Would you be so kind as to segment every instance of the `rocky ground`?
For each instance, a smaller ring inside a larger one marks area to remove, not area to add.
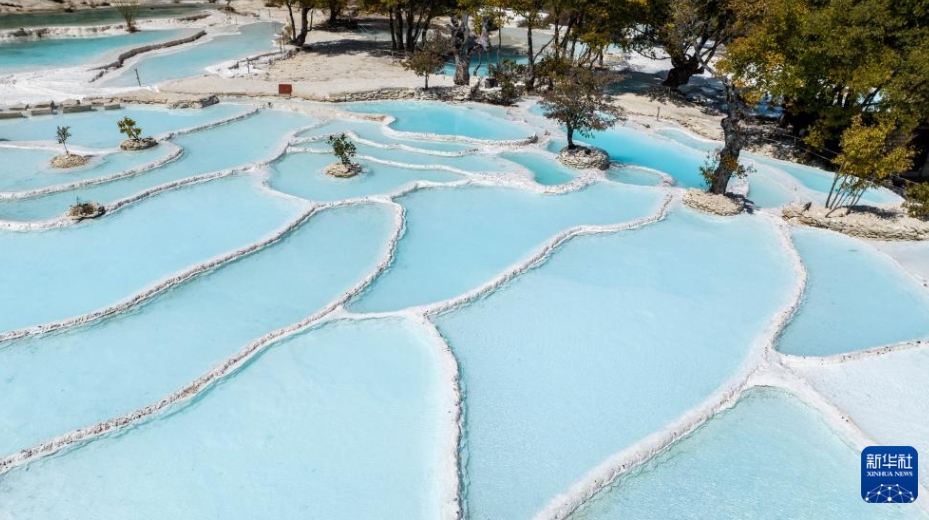
[[[881,240],[929,240],[929,222],[907,216],[900,207],[860,207],[849,210],[842,208],[832,211],[822,206],[793,204],[783,208],[782,213],[784,219],[791,223],[827,229],[858,237]]]

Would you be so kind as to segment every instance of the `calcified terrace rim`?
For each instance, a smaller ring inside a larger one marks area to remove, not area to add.
[[[145,164],[109,175],[63,184],[28,190],[12,192],[0,192],[0,200],[28,198],[62,192],[105,183],[129,177],[152,170],[174,161],[183,153],[184,149],[169,140],[175,137],[202,131],[243,120],[255,115],[261,110],[256,107],[236,115],[200,125],[165,133],[156,138],[162,145],[166,145],[172,149],[171,153],[167,156]],[[33,148],[51,149],[52,144],[41,144]],[[102,154],[110,155],[116,152],[113,150],[104,150]],[[101,155],[89,150],[88,154],[95,155]]]
[[[154,404],[136,410],[127,414],[84,428],[78,429],[0,460],[0,474],[36,458],[54,453],[69,446],[98,437],[104,433],[116,430],[158,413],[175,404],[188,401],[212,386],[214,382],[236,371],[266,347],[285,337],[289,337],[314,325],[330,314],[354,294],[360,291],[374,280],[388,266],[404,228],[405,212],[404,207],[390,201],[378,201],[391,205],[396,209],[395,218],[395,230],[387,245],[385,257],[363,280],[328,304],[322,309],[298,322],[275,330],[250,343],[237,353],[192,382]],[[337,207],[371,203],[371,201],[356,201],[325,204],[316,206],[305,214],[301,220],[292,224],[291,231],[320,211],[326,209]]]
[[[289,139],[298,132],[313,128],[316,124],[301,127],[289,133],[289,137],[286,137],[278,148],[269,158],[244,165],[180,179],[149,188],[122,199],[105,204],[106,214],[103,219],[130,205],[168,191],[238,174],[254,171],[268,165],[284,156],[289,148]],[[6,229],[14,231],[38,231],[66,227],[80,223],[66,216],[61,216],[52,219],[37,221],[18,221],[0,220],[0,229]]]
[[[199,274],[273,244],[286,235],[293,224],[289,224],[269,238],[216,258],[161,281],[121,302],[110,307],[76,317],[0,333],[0,343],[32,335],[41,334],[81,325],[124,311],[149,299],[154,296]],[[343,200],[350,203],[377,200],[392,200],[419,190],[452,188],[463,186],[476,186],[520,189],[539,194],[564,194],[580,190],[597,182],[612,183],[593,174],[579,176],[568,183],[556,186],[543,186],[521,177],[510,178],[495,176],[436,166],[463,175],[464,179],[450,182],[412,181],[392,192],[385,194]],[[302,150],[288,150],[289,145],[285,144],[272,158],[250,165],[184,179],[154,187],[108,206],[108,215],[130,204],[162,192],[244,172],[263,171],[264,167],[278,161],[289,151],[313,152]],[[276,190],[268,185],[266,173],[261,185],[272,193],[306,204],[311,202],[306,199]],[[392,161],[371,160],[409,169],[430,169]],[[293,131],[294,135],[317,125],[311,125]],[[646,190],[650,188],[628,186],[633,190]],[[665,207],[671,199],[666,196]],[[73,223],[68,219],[66,225]],[[594,231],[601,228],[593,226]],[[602,228],[613,228],[609,225]]]
[[[185,402],[209,388],[213,382],[235,372],[256,354],[279,340],[304,330],[333,315],[344,313],[342,306],[364,290],[375,279],[394,262],[397,244],[405,231],[405,209],[392,199],[417,190],[432,187],[446,187],[445,184],[422,182],[396,192],[392,195],[364,197],[317,205],[282,231],[276,241],[301,225],[321,210],[337,207],[377,203],[390,205],[396,208],[394,233],[389,242],[385,257],[364,280],[319,311],[300,321],[264,335],[196,380],[154,404],[136,410],[125,415],[73,431],[26,449],[0,460],[0,474],[40,457],[55,453],[69,446],[89,440],[152,416],[176,404]],[[150,298],[155,294],[233,259],[232,255],[226,255],[222,261],[190,271],[176,282],[170,281],[161,283],[155,291],[148,291],[122,304],[119,310],[113,308],[58,324],[57,329],[83,324],[122,311]],[[654,216],[612,226],[579,226],[559,235],[556,240],[559,245],[574,233],[605,232],[645,225],[660,220],[666,214],[672,195],[668,193]],[[517,275],[516,269],[502,275],[483,289],[482,294],[502,285]],[[531,256],[526,262],[527,270],[554,252],[555,247],[543,247],[543,253]],[[49,331],[49,324],[39,327],[10,332],[20,337]],[[455,471],[457,475],[458,438],[460,434],[455,434]],[[455,184],[483,183],[476,180],[465,180]],[[448,511],[461,510],[459,505],[445,507]],[[261,247],[251,247],[245,255],[257,251]],[[454,306],[463,303],[462,298],[456,298]],[[453,400],[460,403],[461,397],[458,392]],[[457,417],[453,430],[460,430]],[[378,318],[374,313],[364,318]],[[427,317],[420,311],[423,320]],[[460,512],[451,517],[456,519]],[[457,497],[455,503],[461,503]]]
[[[445,353],[447,372],[451,380],[449,400],[456,410],[447,426],[453,471],[445,467],[443,479],[446,487],[442,518],[457,519],[462,517],[462,493],[459,475],[463,409],[457,363],[449,346],[428,317],[468,303],[499,288],[522,273],[541,265],[566,241],[581,234],[613,232],[657,222],[664,218],[678,189],[668,193],[656,214],[632,222],[610,226],[579,226],[560,233],[538,252],[513,269],[468,294],[435,304],[388,313],[354,314],[344,310],[343,305],[359,294],[393,262],[397,245],[404,232],[406,210],[392,199],[419,189],[477,184],[521,186],[526,182],[503,183],[473,178],[451,183],[417,182],[390,195],[374,196],[316,205],[287,227],[292,230],[321,210],[347,205],[381,203],[393,205],[397,210],[395,232],[388,245],[386,256],[368,277],[318,312],[294,324],[274,331],[251,343],[238,353],[182,389],[154,404],[118,418],[74,431],[0,460],[0,474],[30,461],[154,415],[177,403],[185,402],[207,389],[216,381],[234,372],[268,345],[331,319],[372,319],[395,316],[415,318],[426,327],[427,332]],[[760,213],[774,222],[785,249],[790,254],[798,279],[791,298],[755,342],[741,370],[725,386],[663,430],[610,457],[536,515],[536,519],[565,518],[590,498],[614,482],[616,478],[643,464],[698,428],[721,411],[732,407],[748,389],[764,386],[782,388],[816,407],[833,425],[860,446],[872,444],[872,440],[843,413],[786,366],[794,362],[815,363],[815,359],[784,355],[774,349],[775,342],[799,307],[807,281],[807,273],[787,231],[787,224],[772,214]],[[831,358],[837,362],[921,346],[921,342],[909,342]],[[198,273],[191,273],[183,280],[168,283],[165,288],[181,283]],[[924,509],[927,501],[923,498],[919,500]],[[245,254],[267,247],[269,243]],[[137,304],[151,295],[137,299]]]

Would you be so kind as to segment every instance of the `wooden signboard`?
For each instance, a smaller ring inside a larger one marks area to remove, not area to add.
[[[292,84],[286,84],[282,83],[278,85],[278,93],[281,95],[291,95],[292,93]]]

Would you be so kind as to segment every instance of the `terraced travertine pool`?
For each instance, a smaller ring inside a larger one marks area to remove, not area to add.
[[[826,173],[758,157],[747,188],[755,212],[727,218],[702,215],[680,204],[681,187],[697,186],[707,142],[672,128],[645,129],[632,122],[591,139],[622,163],[607,172],[568,170],[553,158],[564,136],[527,106],[508,108],[405,102],[255,105],[231,100],[203,110],[145,107],[0,121],[0,480],[0,519],[163,518],[617,519],[622,518],[926,518],[924,505],[865,506],[857,491],[858,449],[866,442],[907,443],[894,425],[911,424],[882,405],[897,388],[906,388],[907,413],[925,417],[929,297],[919,246],[870,243],[824,231],[788,227],[776,208],[790,201],[821,199]],[[335,160],[324,141],[332,133],[345,133],[357,146],[364,173],[349,180],[322,173]],[[94,155],[86,167],[52,170],[54,128],[71,125],[75,151]],[[145,152],[119,152],[115,121],[128,114],[161,144]],[[76,223],[62,216],[75,199],[107,205],[105,216]],[[863,379],[885,380],[882,396],[861,395]],[[759,470],[755,480],[735,477],[732,460]],[[897,201],[890,192],[874,191],[872,201]]]

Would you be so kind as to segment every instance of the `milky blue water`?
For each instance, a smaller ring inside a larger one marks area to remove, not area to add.
[[[42,69],[67,67],[100,63],[107,59],[114,59],[119,51],[154,43],[187,37],[195,33],[195,29],[178,29],[174,30],[149,30],[103,37],[43,39],[16,41],[0,43],[0,73],[4,74]]]
[[[543,265],[486,298],[436,319],[459,362],[466,396],[465,491],[471,518],[529,518],[612,454],[629,447],[699,403],[731,378],[774,312],[785,305],[793,284],[793,272],[770,223],[749,217],[716,221],[680,210],[661,223],[633,231],[574,239]],[[726,333],[721,335],[713,316],[726,315]],[[727,282],[720,281],[719,272],[726,272]]]
[[[138,72],[142,85],[152,85],[170,80],[203,75],[207,73],[206,68],[225,61],[241,59],[252,55],[274,51],[279,47],[273,41],[281,28],[281,23],[259,22],[240,26],[238,33],[209,35],[211,39],[197,44],[152,55],[144,55],[138,62],[124,67],[122,73],[102,79],[100,85],[110,87],[127,87],[138,85],[134,70]]]
[[[730,218],[702,216],[673,201],[665,219],[633,230],[580,235],[561,243],[549,256],[483,297],[431,317],[450,349],[433,337],[417,307],[460,297],[522,266],[567,229],[622,224],[655,215],[665,197],[681,191],[663,186],[665,172],[680,186],[697,186],[705,151],[625,126],[594,137],[619,163],[590,186],[550,195],[578,176],[545,151],[565,146],[557,130],[547,143],[504,148],[454,139],[522,139],[542,128],[508,120],[539,118],[517,108],[401,102],[326,106],[319,117],[266,109],[246,119],[171,139],[184,154],[165,166],[90,188],[0,203],[0,218],[36,221],[58,216],[78,198],[110,203],[171,182],[234,167],[242,172],[141,199],[101,218],[52,231],[0,232],[0,332],[80,315],[126,300],[162,279],[268,237],[319,203],[328,204],[278,242],[192,278],[120,314],[62,331],[0,342],[0,457],[158,401],[218,365],[256,339],[320,311],[376,271],[405,210],[401,237],[384,271],[328,318],[340,320],[281,341],[189,402],[115,432],[0,474],[0,518],[438,518],[446,515],[456,461],[451,457],[450,356],[458,363],[462,395],[461,488],[465,519],[530,519],[608,458],[663,429],[732,381],[796,289],[798,276],[773,217],[757,212]],[[859,506],[856,453],[822,425],[820,415],[779,394],[756,392],[576,514],[576,518],[860,518]],[[929,292],[868,243],[826,232],[799,228],[790,232],[811,275],[801,308],[777,345],[784,351],[819,356],[929,336]],[[223,105],[202,110],[139,108],[0,122],[0,139],[52,142],[56,125],[71,124],[74,147],[114,148],[121,139],[114,121],[129,114],[152,136],[240,114],[251,107]],[[46,165],[57,150],[0,149],[0,191],[21,190],[95,178],[143,164],[170,151],[167,146],[136,154],[122,152],[96,157],[87,167],[55,172]],[[345,131],[386,147],[357,142],[363,174],[350,179],[331,178],[322,171],[336,160],[325,142],[285,144],[292,136],[321,136]],[[806,187],[774,163],[760,163],[748,195],[758,206],[775,207],[806,193]],[[376,121],[326,120],[333,108],[395,115],[394,131],[443,133],[448,141],[395,136]],[[798,371],[834,402],[853,378],[840,363],[830,376]],[[915,383],[907,394],[896,387],[918,375],[917,364],[895,379],[878,370],[886,395],[906,395],[915,411],[925,408]],[[746,460],[759,479],[740,479],[717,470],[734,456]],[[921,249],[884,246],[921,273]],[[857,425],[896,415],[871,413],[863,406],[850,408]],[[194,45],[173,57],[177,61],[203,47]],[[665,501],[651,489],[674,489]],[[428,186],[394,196],[423,180]]]
[[[451,136],[461,136],[474,139],[493,140],[514,140],[525,139],[532,135],[533,131],[530,127],[522,125],[493,116],[485,109],[474,108],[467,105],[453,105],[442,103],[404,102],[373,102],[369,103],[346,103],[342,108],[356,112],[388,115],[397,119],[388,126],[400,132],[424,133]]]
[[[276,245],[233,263],[165,293],[134,312],[60,334],[29,338],[0,349],[0,453],[9,453],[79,427],[91,425],[157,401],[162,396],[175,391],[269,331],[294,323],[318,310],[363,279],[385,255],[387,242],[392,232],[393,210],[383,204],[333,209],[317,215]],[[231,233],[239,223],[230,220],[213,233]]]
[[[139,167],[167,157],[174,151],[168,147],[164,146],[136,152],[123,152],[93,156],[85,166],[65,169],[55,168],[49,164],[52,158],[63,153],[62,149],[55,150],[47,149],[0,148],[0,159],[5,165],[0,175],[0,191],[12,192],[29,190],[76,182],[84,180],[103,177]]]
[[[125,117],[133,118],[142,132],[142,136],[150,136],[157,137],[164,133],[193,127],[239,115],[251,109],[250,106],[222,103],[202,109],[167,110],[154,107],[135,105],[128,105],[120,110],[94,111],[68,114],[58,113],[54,115],[38,116],[21,119],[0,120],[0,137],[12,141],[46,141],[55,142],[57,126],[69,126],[71,135],[68,144],[72,145],[97,148],[115,148],[127,137],[119,132],[117,122]]]
[[[347,179],[335,178],[324,173],[324,169],[337,160],[330,154],[302,153],[292,153],[272,164],[269,185],[273,189],[310,200],[321,201],[330,201],[391,193],[416,181],[449,182],[461,180],[462,175],[440,170],[409,169],[367,161],[360,161],[364,168],[362,175]]]
[[[217,255],[249,244],[268,234],[296,216],[299,207],[258,188],[253,178],[237,177],[171,192],[97,220],[62,229],[29,233],[0,231],[0,286],[7,295],[23,295],[18,298],[0,298],[0,332],[70,317],[100,309],[125,298],[163,278]]]
[[[438,188],[415,192],[397,199],[407,210],[407,226],[395,260],[388,271],[350,308],[360,312],[386,311],[444,300],[478,287],[517,262],[527,257],[560,232],[579,225],[605,225],[631,221],[656,212],[661,193],[640,191],[633,188],[602,184],[597,184],[577,192],[560,195],[539,195],[509,188],[466,187],[451,189]],[[493,248],[481,246],[493,242]]]
[[[877,507],[866,503],[859,497],[860,452],[828,427],[816,412],[789,395],[776,390],[756,390],[749,393],[732,409],[718,416],[703,427],[629,476],[619,479],[609,491],[602,493],[569,518],[573,520],[616,520],[630,518],[659,518],[673,520],[736,518],[817,520],[823,518],[888,519],[927,518],[917,508],[901,504],[888,504]]]
[[[245,167],[257,161],[270,160],[283,148],[288,135],[299,128],[314,123],[313,119],[291,112],[263,111],[252,117],[191,134],[176,137],[171,140],[185,150],[178,159],[160,167],[143,173],[102,184],[26,199],[0,201],[0,218],[18,221],[36,221],[54,218],[63,214],[78,200],[109,204],[154,187],[183,179],[236,167]],[[215,153],[214,143],[223,143],[222,153]]]
[[[492,155],[484,154],[452,155],[440,155],[424,153],[417,153],[402,149],[379,148],[361,143],[356,143],[357,154],[382,160],[422,166],[443,166],[460,170],[475,172],[484,172],[488,173],[499,172],[512,168],[512,166]]]
[[[536,182],[543,185],[556,185],[563,184],[570,181],[576,177],[577,171],[561,164],[551,156],[537,153],[505,153],[501,155],[506,159],[521,165],[531,171]]]
[[[821,205],[825,200],[825,195],[829,192],[833,179],[833,174],[811,167],[758,155],[750,153],[744,153],[745,157],[763,165],[775,168],[789,175],[803,186],[821,195],[813,198]],[[749,197],[762,206],[776,206],[778,201],[784,200],[785,195],[773,191],[779,189],[771,185],[771,173],[762,168],[757,175],[751,175],[750,181],[758,193],[750,193]],[[675,141],[704,152],[719,149],[720,142],[701,139],[681,130],[668,128],[656,130],[658,133]],[[883,204],[900,202],[900,198],[888,190],[884,189],[868,189],[863,196],[861,200],[872,203]]]
[[[929,292],[891,260],[865,243],[836,233],[806,228],[794,228],[792,232],[793,240],[809,273],[806,291],[800,309],[784,332],[779,345],[780,350],[792,354],[815,355],[830,355],[914,339],[929,338]]]
[[[123,16],[114,8],[99,7],[91,9],[82,9],[72,12],[4,13],[0,21],[0,29],[13,29],[25,27],[71,26],[124,23]],[[148,5],[138,11],[138,20],[174,17],[193,14],[199,11],[207,9],[210,5],[203,3],[181,3],[176,4]]]
[[[331,324],[276,345],[237,374],[179,411],[133,428],[123,434],[108,436],[65,454],[7,473],[0,481],[0,518],[71,519],[124,518],[149,519],[178,518],[229,519],[293,518],[431,520],[441,517],[438,473],[444,460],[438,443],[448,411],[440,400],[439,349],[424,339],[417,326],[397,319]]]
[[[383,131],[383,124],[379,121],[369,121],[354,119],[343,120],[341,119],[328,122],[315,128],[299,133],[300,137],[328,136],[345,132],[353,132],[360,138],[389,145],[405,145],[413,148],[444,152],[461,152],[475,150],[475,145],[471,144],[452,141],[432,141],[420,139],[404,138],[400,136],[388,136]]]
[[[648,186],[659,186],[665,179],[659,171],[632,165],[617,165],[610,168],[606,173],[607,178],[618,182],[635,185]]]

